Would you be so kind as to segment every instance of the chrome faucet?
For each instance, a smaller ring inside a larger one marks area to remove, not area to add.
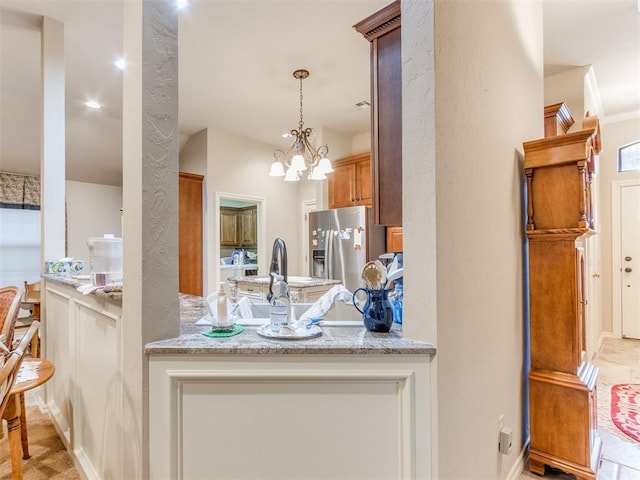
[[[272,250],[272,256],[269,273],[270,273],[269,290],[267,297],[267,301],[270,302],[274,294],[273,290],[273,286],[275,275],[283,276],[282,281],[287,285],[287,252],[284,240],[279,237],[275,239]],[[288,296],[288,291],[286,295]]]

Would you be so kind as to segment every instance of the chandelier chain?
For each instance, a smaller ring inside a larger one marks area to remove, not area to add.
[[[299,87],[300,93],[300,119],[299,124],[300,132],[302,132],[303,128],[303,87],[302,83],[303,81],[303,77],[301,76],[299,80],[300,80],[300,89]]]

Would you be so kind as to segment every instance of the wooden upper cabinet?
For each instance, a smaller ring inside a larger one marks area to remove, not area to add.
[[[369,17],[354,25],[355,29],[371,42],[371,79],[372,143],[371,162],[372,174],[374,223],[389,226],[402,225],[402,78],[400,1],[395,1]]]
[[[371,171],[370,154],[366,153],[343,159],[337,160],[333,163],[334,171],[328,178],[328,198],[329,208],[339,208],[362,205],[368,206],[372,205]]]
[[[243,208],[223,207],[220,208],[220,246],[243,247],[252,247],[257,245],[257,206],[252,206]]]
[[[179,195],[179,292],[194,295],[202,295],[203,273],[203,208],[202,204],[203,192],[203,175],[179,172]]]

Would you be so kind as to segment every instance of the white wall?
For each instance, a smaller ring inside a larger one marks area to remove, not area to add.
[[[581,66],[556,74],[544,77],[544,106],[564,102],[569,110],[574,120],[574,124],[570,127],[569,132],[577,131],[581,129],[581,121],[588,109],[584,93],[585,78],[592,67],[586,66]],[[593,115],[597,112],[591,112]]]
[[[354,136],[352,139],[352,155],[357,155],[362,153],[371,152],[371,132],[367,132],[362,134]]]
[[[296,183],[284,182],[281,178],[268,176],[268,172],[273,156],[274,147],[236,135],[209,128],[207,132],[207,212],[206,227],[209,240],[206,246],[208,251],[209,265],[207,272],[209,286],[218,285],[216,262],[219,234],[216,230],[219,220],[214,218],[216,194],[220,192],[242,196],[265,198],[264,208],[266,251],[270,257],[273,240],[278,236],[285,240],[288,252],[288,270],[290,275],[300,275],[299,231],[300,223],[298,212],[298,187]],[[259,257],[261,272],[268,268],[268,259]]]
[[[522,141],[543,137],[543,87],[542,2],[516,2],[435,1],[435,45],[432,53],[411,26],[429,27],[429,2],[403,2],[403,131],[403,187],[412,202],[412,211],[423,211],[421,222],[416,213],[404,211],[405,253],[413,261],[406,265],[405,285],[406,331],[410,337],[433,341],[437,346],[434,392],[437,397],[434,445],[437,461],[435,479],[505,479],[521,468],[521,455],[526,439],[527,318],[525,314],[525,254]],[[498,454],[498,417],[504,414],[504,424],[513,429],[514,447],[509,455]],[[431,122],[435,125],[434,148],[414,148],[424,140],[416,130],[425,125],[428,138]],[[428,76],[435,55],[435,83],[423,83],[422,76]],[[435,88],[435,120],[429,103],[428,88]],[[404,95],[415,83],[423,87]],[[437,315],[432,315],[435,290]],[[435,222],[427,213],[436,208]],[[435,228],[437,251],[431,240]],[[428,239],[422,251],[421,239]],[[437,269],[434,286],[432,274]]]
[[[611,185],[613,181],[636,179],[640,178],[640,172],[617,172],[617,147],[640,139],[640,118],[636,117],[611,123],[605,122],[601,123],[602,145],[603,149],[598,160],[598,170],[597,175],[600,186],[599,197],[599,214],[596,221],[596,227],[601,243],[601,264],[600,279],[602,286],[601,298],[602,316],[602,332],[610,332],[614,330],[613,320],[612,288],[612,238]],[[615,319],[618,323],[621,319]]]
[[[89,273],[89,252],[86,242],[87,238],[112,234],[118,237],[122,236],[121,212],[122,204],[122,187],[72,181],[66,181],[67,241],[67,256],[85,261],[85,273]]]
[[[206,176],[207,160],[207,129],[204,129],[190,136],[180,153],[179,162],[180,171],[183,172],[198,174]]]

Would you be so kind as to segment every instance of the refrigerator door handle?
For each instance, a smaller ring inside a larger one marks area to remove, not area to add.
[[[327,232],[327,236],[325,241],[326,243],[326,253],[325,262],[324,277],[327,279],[332,279],[333,277],[332,265],[333,261],[333,236],[332,231],[330,228]]]

